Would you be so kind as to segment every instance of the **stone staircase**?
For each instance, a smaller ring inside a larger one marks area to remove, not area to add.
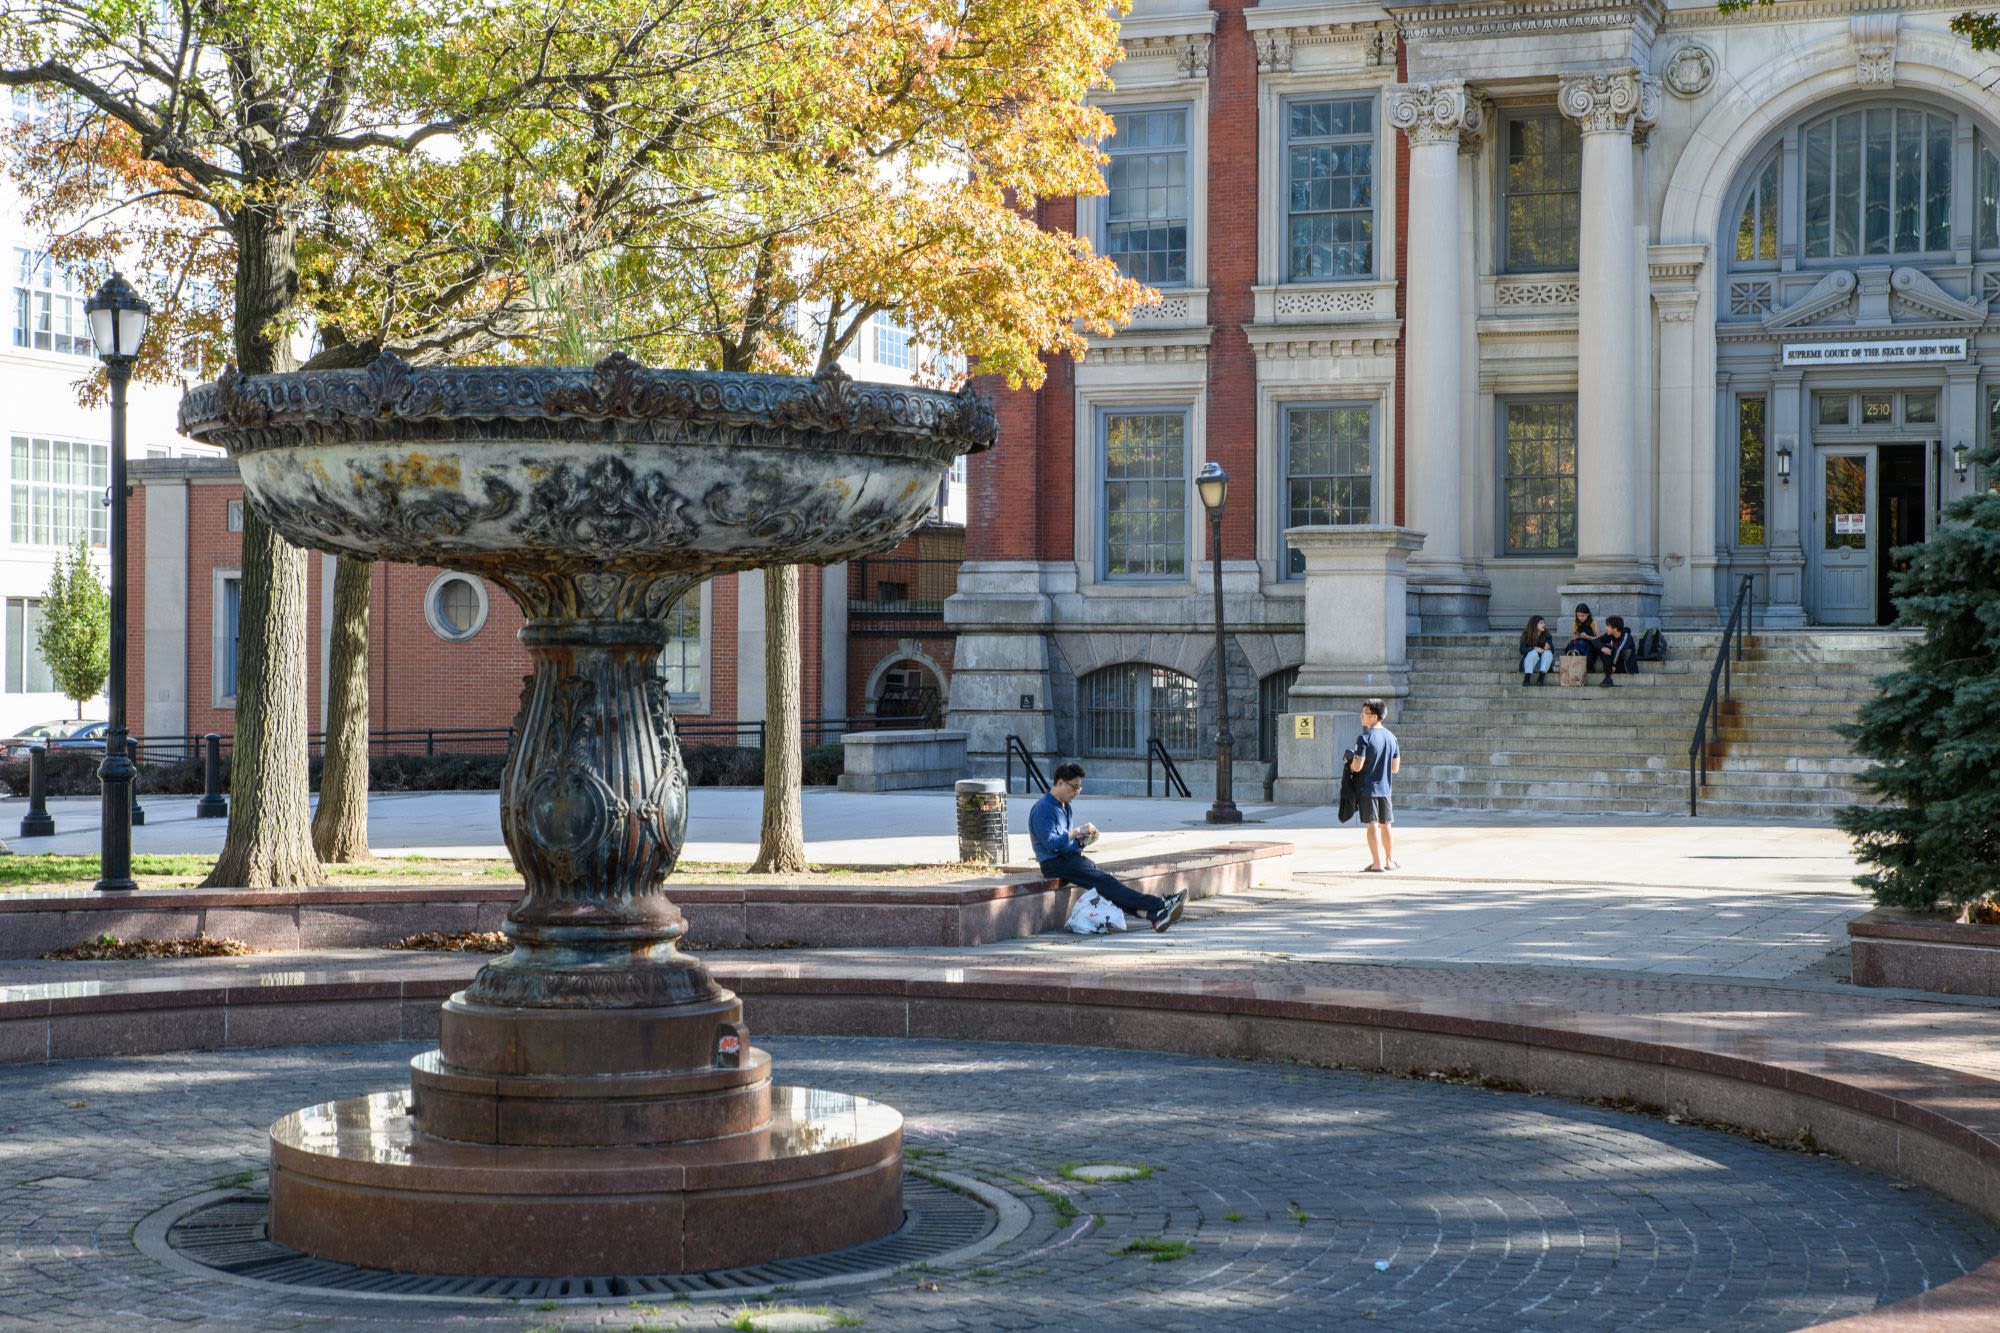
[[[1719,635],[1672,634],[1673,655],[1666,663],[1642,663],[1640,675],[1620,678],[1617,689],[1575,688],[1521,686],[1510,635],[1422,636],[1411,641],[1411,693],[1394,725],[1405,754],[1397,801],[1411,809],[1514,809],[1554,813],[1686,813],[1688,751]],[[1715,818],[1828,818],[1832,809],[1865,799],[1852,779],[1864,766],[1831,727],[1852,718],[1880,671],[1893,668],[1900,633],[1814,630],[1766,632],[1751,639],[1723,720],[1721,740],[1710,749],[1708,785],[1701,791],[1700,814]]]

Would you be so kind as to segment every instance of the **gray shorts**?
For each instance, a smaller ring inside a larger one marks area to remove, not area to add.
[[[1392,811],[1391,798],[1387,796],[1362,796],[1359,800],[1359,819],[1364,824],[1392,824]]]

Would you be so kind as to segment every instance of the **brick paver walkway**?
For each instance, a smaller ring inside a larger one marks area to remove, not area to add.
[[[1574,1104],[1441,1084],[1151,1054],[992,1044],[781,1038],[768,1043],[789,1081],[879,1096],[904,1110],[921,1165],[981,1177],[1019,1196],[1036,1214],[1027,1231],[971,1265],[899,1278],[824,1298],[871,1329],[1273,1329],[1373,1327],[1414,1330],[1789,1329],[1866,1309],[1960,1275],[2000,1248],[2000,1232],[1960,1208],[1831,1159],[1775,1150],[1741,1138]],[[0,1325],[23,1328],[181,1326],[260,1328],[717,1328],[740,1307],[616,1302],[602,1306],[426,1306],[189,1281],[136,1250],[131,1229],[158,1206],[261,1168],[267,1122],[301,1103],[401,1083],[413,1043],[57,1063],[0,1070],[9,1127],[0,1139]],[[1085,1186],[1059,1176],[1064,1162],[1131,1161],[1153,1168],[1145,1180]],[[1135,1241],[1186,1241],[1187,1257],[1157,1263],[1120,1253]],[[1065,1196],[1078,1212],[1068,1218],[1035,1187]]]

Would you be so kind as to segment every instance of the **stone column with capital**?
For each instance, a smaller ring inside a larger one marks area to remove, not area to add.
[[[1564,616],[1577,601],[1588,602],[1599,619],[1616,612],[1635,625],[1658,623],[1662,584],[1631,503],[1648,460],[1629,397],[1638,379],[1638,344],[1632,311],[1646,296],[1633,264],[1635,123],[1649,124],[1657,117],[1658,84],[1629,69],[1562,76],[1557,106],[1578,124],[1582,135],[1582,213],[1579,239],[1577,561],[1570,581],[1560,589]]]
[[[1413,382],[1404,400],[1408,515],[1412,526],[1429,534],[1422,554],[1411,559],[1409,572],[1424,632],[1486,632],[1490,589],[1476,560],[1468,560],[1461,541],[1463,500],[1462,433],[1463,391],[1459,149],[1461,133],[1475,134],[1483,129],[1482,103],[1459,80],[1430,82],[1387,85],[1385,106],[1389,122],[1406,133],[1410,147],[1408,253],[1404,339],[1406,372]]]
[[[1388,703],[1392,720],[1409,688],[1406,606],[1408,568],[1427,540],[1425,533],[1391,525],[1294,527],[1283,533],[1288,544],[1303,554],[1306,564],[1305,657],[1288,697],[1290,711],[1278,717],[1275,798],[1279,804],[1327,804],[1339,799],[1334,759],[1359,730],[1358,711],[1363,700],[1378,696]],[[1309,728],[1301,728],[1298,718],[1311,717]]]

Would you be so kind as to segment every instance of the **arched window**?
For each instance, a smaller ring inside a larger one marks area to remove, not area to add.
[[[1778,153],[1773,152],[1757,175],[1744,203],[1737,231],[1735,258],[1740,267],[1765,261],[1775,261],[1778,256],[1779,206],[1780,190]]]
[[[1080,748],[1087,755],[1143,757],[1152,739],[1157,739],[1176,757],[1193,757],[1198,753],[1197,686],[1195,680],[1170,669],[1142,664],[1120,664],[1092,673],[1081,680]]]
[[[1951,228],[1951,169],[1954,123],[1952,118],[1906,107],[1873,106],[1833,114],[1806,126],[1801,136],[1803,239],[1804,258],[1817,259],[1949,251]]]

